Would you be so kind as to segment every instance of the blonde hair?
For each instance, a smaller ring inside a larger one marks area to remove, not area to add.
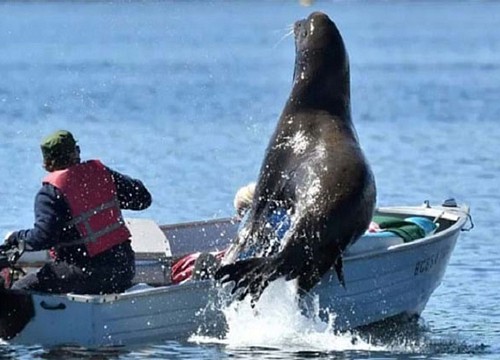
[[[245,186],[240,188],[235,195],[233,203],[235,209],[239,216],[243,216],[246,211],[251,207],[252,202],[255,191],[256,183],[252,182]]]

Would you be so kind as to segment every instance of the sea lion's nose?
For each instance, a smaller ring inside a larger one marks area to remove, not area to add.
[[[294,33],[295,37],[298,37],[299,35],[304,37],[307,35],[306,26],[305,27],[306,19],[295,22],[294,27]]]

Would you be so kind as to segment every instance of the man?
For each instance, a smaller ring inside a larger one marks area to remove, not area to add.
[[[16,231],[7,235],[5,243],[13,246],[23,241],[27,251],[50,249],[55,259],[41,268],[37,273],[29,274],[15,283],[13,288],[55,293],[64,293],[68,292],[93,294],[121,292],[131,286],[135,271],[135,257],[130,242],[130,234],[123,220],[121,209],[140,210],[145,209],[151,205],[151,196],[141,181],[126,176],[110,169],[97,160],[80,161],[80,150],[72,134],[68,131],[60,130],[45,138],[41,144],[44,166],[49,173],[43,180],[42,186],[35,198],[35,223],[32,229]]]

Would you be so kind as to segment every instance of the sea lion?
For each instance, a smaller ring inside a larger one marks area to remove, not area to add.
[[[376,189],[373,174],[360,146],[351,118],[349,61],[342,37],[334,22],[325,14],[315,11],[306,19],[297,21],[294,26],[296,55],[292,90],[267,149],[260,171],[251,209],[245,224],[223,261],[223,265],[214,276],[224,282],[235,281],[233,292],[241,288],[240,300],[250,293],[256,301],[271,280],[284,276],[287,280],[297,278],[299,289],[309,291],[333,265],[340,282],[344,284],[342,265],[342,253],[361,236],[368,227],[372,217],[376,201]],[[292,224],[284,236],[280,250],[270,253],[265,251],[270,237],[268,218],[277,209],[286,209]],[[239,255],[257,243],[264,244],[264,249],[248,259],[237,261]]]
[[[32,296],[24,291],[5,289],[0,289],[0,339],[7,340],[11,339],[22,331],[35,315],[35,313]]]

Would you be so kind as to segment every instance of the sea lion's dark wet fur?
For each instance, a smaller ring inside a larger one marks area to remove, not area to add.
[[[361,236],[371,221],[376,199],[375,180],[359,145],[356,133],[351,121],[349,63],[347,53],[341,36],[335,24],[324,14],[315,12],[306,19],[295,23],[295,34],[296,56],[293,88],[267,149],[260,172],[253,203],[249,217],[236,242],[226,256],[224,265],[215,276],[224,282],[236,281],[233,291],[241,288],[240,299],[249,294],[257,300],[269,282],[283,276],[289,279],[298,278],[298,287],[305,291],[310,290],[333,265],[342,284],[342,253]],[[258,257],[232,263],[240,252],[254,242],[266,242],[269,234],[268,217],[276,206],[286,208],[292,216],[292,224],[284,239],[286,246],[280,251],[270,255],[264,252]]]
[[[21,332],[28,323],[34,316],[35,314],[32,296],[24,291],[0,289],[0,339],[7,340],[11,339]]]

